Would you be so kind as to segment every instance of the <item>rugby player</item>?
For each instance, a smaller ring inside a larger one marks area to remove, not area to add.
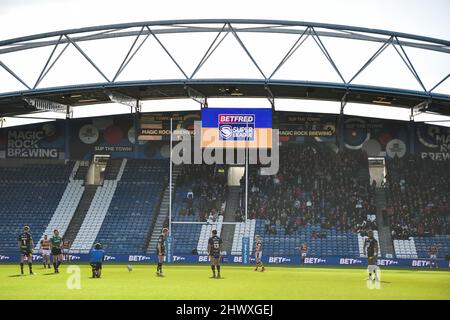
[[[211,267],[213,274],[212,278],[216,278],[216,268],[217,270],[217,278],[221,278],[220,271],[220,263],[221,253],[223,249],[223,242],[221,238],[217,236],[217,230],[212,230],[212,237],[209,238],[208,243],[208,255],[210,259],[211,263]]]
[[[61,249],[62,243],[62,239],[59,235],[59,231],[55,228],[54,233],[54,234],[50,240],[51,247],[52,259],[53,264],[55,273],[59,273],[59,267],[62,262],[62,253]]]
[[[19,235],[18,240],[19,247],[20,251],[20,263],[21,275],[25,274],[24,273],[23,269],[24,263],[25,257],[28,263],[30,276],[36,274],[32,272],[32,250],[34,247],[34,243],[31,235],[29,226],[24,226],[23,229],[22,233]]]
[[[45,268],[47,268],[47,265],[50,270],[50,242],[47,235],[44,235],[43,241],[42,239],[40,242],[40,249],[43,260],[44,269]]]
[[[436,261],[438,252],[438,249],[436,245],[434,243],[429,249],[430,263],[430,267],[431,269],[434,265],[435,268],[438,268],[438,265]]]
[[[70,241],[68,240],[64,240],[62,245],[62,249],[63,259],[65,261],[69,261],[69,255],[70,245]]]
[[[368,268],[369,276],[368,280],[374,280],[379,281],[378,277],[377,272],[379,269],[378,265],[377,267],[378,245],[378,241],[374,238],[372,229],[368,232],[368,238],[366,238],[364,243],[363,252],[367,255],[368,259]],[[373,273],[374,277],[372,279],[372,275]]]
[[[262,273],[265,269],[264,266],[262,262],[262,241],[260,236],[256,234],[255,239],[255,252],[256,266],[254,270],[254,271],[258,271],[258,268],[261,267],[261,271]]]
[[[308,250],[308,247],[306,243],[305,244],[304,242],[300,248],[300,254],[301,264],[304,265]]]
[[[168,232],[168,228],[163,228],[161,234],[158,239],[157,248],[158,262],[156,275],[159,276],[163,276],[162,266],[163,264],[166,253],[165,243]]]

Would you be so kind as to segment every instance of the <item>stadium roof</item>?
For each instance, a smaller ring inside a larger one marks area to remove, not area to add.
[[[274,106],[278,99],[304,99],[361,103],[406,108],[414,112],[428,112],[450,116],[450,41],[397,32],[340,25],[295,21],[228,19],[211,19],[207,20],[181,20],[153,21],[99,26],[58,31],[0,41],[0,116],[17,115],[56,109],[65,111],[72,107],[115,102],[134,105],[134,100],[190,98],[206,106],[208,98],[229,97],[265,98]]]

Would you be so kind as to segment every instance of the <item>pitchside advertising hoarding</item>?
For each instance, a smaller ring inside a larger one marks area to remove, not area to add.
[[[333,257],[314,257],[312,256],[305,259],[305,265],[323,265],[346,266],[352,266],[367,267],[367,258]],[[105,259],[105,264],[112,263],[157,263],[158,259],[157,255],[130,254],[106,254]],[[430,259],[397,259],[379,258],[377,262],[378,266],[383,267],[400,267],[423,268],[430,268]],[[280,256],[262,256],[262,262],[269,265],[300,265],[300,256]],[[172,255],[171,263],[206,264],[210,262],[208,255]],[[245,264],[246,258],[240,255],[226,255],[222,257],[222,263],[239,264]],[[89,263],[89,254],[70,254],[68,263]],[[19,254],[0,254],[0,263],[17,263],[21,260]],[[450,268],[450,261],[440,259],[436,261],[439,268]],[[42,255],[33,255],[33,261],[38,263],[42,261]],[[250,256],[247,263],[254,264],[255,260],[254,256]],[[166,256],[165,260],[168,260]]]
[[[266,149],[272,147],[272,109],[264,108],[206,108],[202,110],[201,146],[204,148],[261,148]]]

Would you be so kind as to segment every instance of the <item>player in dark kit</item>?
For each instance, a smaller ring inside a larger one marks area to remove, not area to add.
[[[379,281],[377,273],[378,270],[379,272],[379,267],[377,266],[378,246],[378,241],[374,238],[373,233],[374,232],[370,230],[368,233],[368,238],[366,238],[364,243],[364,247],[363,249],[368,258],[368,268],[369,276],[368,280],[374,280]],[[373,279],[372,277],[372,272],[374,275]]]
[[[165,243],[168,232],[168,228],[163,228],[161,234],[158,239],[157,248],[158,262],[156,275],[159,276],[163,276],[162,266],[163,264],[166,253]]]
[[[208,254],[210,258],[211,263],[211,267],[213,274],[212,278],[216,278],[216,274],[215,270],[217,269],[217,278],[221,278],[220,273],[220,262],[221,254],[223,247],[223,242],[221,238],[217,236],[217,230],[212,230],[212,236],[208,241]]]
[[[55,228],[54,233],[54,234],[50,240],[52,256],[52,260],[54,268],[54,273],[59,273],[59,267],[62,262],[62,248],[61,250],[62,244],[62,239],[59,235],[59,231]]]
[[[299,247],[300,253],[300,260],[302,265],[306,264],[305,263],[305,260],[307,256],[308,248],[307,244],[305,243],[304,242],[300,248]]]
[[[23,227],[23,232],[19,235],[18,240],[20,252],[20,263],[21,275],[25,274],[24,273],[23,269],[24,263],[25,258],[26,258],[28,263],[30,275],[34,275],[33,271],[32,270],[32,252],[34,245],[31,234],[30,233],[30,229],[27,225]]]

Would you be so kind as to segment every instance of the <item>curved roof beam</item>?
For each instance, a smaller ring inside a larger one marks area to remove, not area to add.
[[[69,29],[32,35],[10,39],[0,41],[0,47],[6,47],[0,50],[0,54],[10,52],[45,46],[54,45],[57,40],[38,41],[34,41],[64,35],[80,35],[71,37],[75,41],[82,41],[122,37],[126,37],[138,35],[140,31],[122,31],[129,28],[160,26],[167,26],[167,29],[151,30],[156,34],[195,32],[216,32],[220,31],[221,27],[206,27],[201,25],[214,24],[232,24],[236,32],[263,32],[294,34],[301,34],[303,30],[293,29],[279,29],[282,27],[306,27],[334,30],[330,32],[322,31],[316,31],[319,36],[353,39],[369,41],[382,42],[387,40],[379,36],[402,38],[410,41],[400,41],[401,45],[443,52],[450,53],[450,41],[441,39],[385,30],[342,25],[297,21],[241,19],[203,19],[201,20],[179,20],[153,21],[129,23],[106,25],[74,29]],[[238,24],[252,24],[265,26],[249,28],[247,27],[239,28]],[[90,32],[99,32],[95,34],[84,36],[81,34]],[[426,43],[418,43],[413,41],[420,41]],[[144,34],[150,33],[149,29]],[[191,26],[190,24],[199,25],[197,26]]]

